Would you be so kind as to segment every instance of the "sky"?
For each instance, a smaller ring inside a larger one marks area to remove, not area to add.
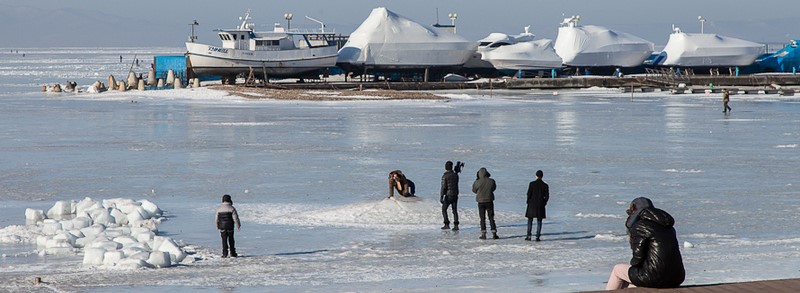
[[[522,32],[524,26],[529,25],[537,37],[555,39],[558,26],[564,17],[581,15],[581,24],[598,25],[633,34],[651,41],[658,47],[666,44],[673,23],[685,32],[700,32],[698,17],[703,15],[705,32],[740,38],[760,43],[781,44],[800,37],[800,27],[794,17],[800,5],[797,0],[733,1],[725,0],[561,0],[557,1],[521,0],[483,1],[428,0],[378,1],[345,0],[249,1],[222,2],[205,0],[187,1],[183,0],[169,1],[144,0],[134,1],[83,0],[75,1],[53,0],[0,0],[0,48],[50,47],[182,47],[191,30],[190,24],[194,19],[200,24],[197,28],[198,42],[218,43],[214,29],[232,28],[238,25],[238,19],[249,8],[258,30],[270,30],[277,21],[285,25],[284,13],[293,13],[292,28],[317,28],[318,24],[304,18],[308,16],[323,21],[328,29],[346,35],[354,31],[375,7],[383,7],[423,24],[433,24],[437,22],[444,24],[451,23],[447,13],[457,13],[456,25],[459,34],[470,40],[478,40],[493,32],[514,34]]]

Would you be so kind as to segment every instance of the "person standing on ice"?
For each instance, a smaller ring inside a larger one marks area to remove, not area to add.
[[[442,205],[442,213],[444,225],[441,229],[446,230],[450,229],[450,223],[447,210],[450,205],[452,207],[454,222],[453,221],[454,227],[451,229],[455,231],[459,230],[459,221],[458,217],[457,204],[459,192],[458,186],[459,182],[459,176],[453,169],[453,162],[448,160],[445,164],[445,171],[441,179],[440,198],[440,202]]]
[[[225,193],[222,198],[222,203],[218,208],[216,212],[216,218],[215,220],[217,228],[220,232],[222,240],[222,257],[224,258],[228,257],[228,253],[230,250],[230,257],[237,257],[238,255],[235,248],[234,229],[234,225],[240,232],[241,226],[237,211],[233,206],[231,196]]]
[[[527,226],[527,234],[525,240],[531,241],[533,219],[535,218],[537,221],[536,241],[540,241],[542,222],[545,217],[546,219],[546,205],[549,199],[549,185],[542,180],[543,176],[543,170],[536,170],[536,180],[529,183],[529,186],[527,192],[527,201],[526,218],[528,219]]]
[[[493,239],[499,239],[497,233],[497,229],[494,217],[494,207],[493,202],[495,197],[493,192],[496,190],[496,184],[494,179],[490,178],[490,173],[484,168],[480,168],[477,174],[477,178],[472,187],[472,191],[476,194],[476,199],[478,205],[480,220],[481,234],[480,239],[486,239],[486,219],[487,213],[489,218],[492,236]]]
[[[399,170],[394,170],[389,173],[389,194],[388,198],[393,198],[395,190],[402,196],[407,197],[411,197],[415,196],[415,185],[412,180],[407,179],[405,175]]]
[[[629,264],[618,264],[614,267],[607,283],[606,290],[613,290],[626,288],[631,284],[639,287],[662,288],[677,288],[685,279],[685,271],[674,226],[674,218],[665,211],[655,208],[649,198],[640,197],[633,200],[626,211],[629,216],[625,223],[633,256]]]

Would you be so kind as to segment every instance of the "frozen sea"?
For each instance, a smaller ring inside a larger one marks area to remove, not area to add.
[[[152,56],[182,54],[181,48],[76,48],[20,49],[20,53],[0,49],[0,218],[0,291],[115,292],[169,291],[274,292],[567,292],[603,289],[612,265],[629,261],[630,254],[624,230],[625,208],[634,197],[646,196],[675,217],[679,241],[693,244],[682,249],[687,272],[686,285],[799,277],[800,237],[797,232],[800,213],[800,98],[771,95],[733,95],[731,115],[722,114],[721,96],[704,94],[622,93],[615,89],[544,91],[436,91],[450,99],[439,101],[356,101],[322,102],[254,100],[240,98],[206,88],[139,92],[88,94],[38,92],[40,85],[76,81],[84,87],[109,75],[125,77],[135,54],[145,72]],[[25,208],[48,209],[56,200],[79,200],[85,197],[149,199],[166,211],[167,219],[160,227],[161,233],[196,247],[192,262],[165,269],[120,270],[82,266],[82,255],[39,256],[33,243],[12,240],[25,226]],[[496,203],[500,240],[479,240],[477,205],[469,188],[479,167],[486,167],[497,182]],[[437,191],[446,160],[467,162],[460,184],[461,232],[442,231]],[[542,169],[552,192],[541,242],[525,242],[525,191],[536,169]],[[224,193],[230,193],[244,223],[236,236],[240,259],[221,259],[218,233],[213,225],[214,211]],[[401,168],[416,184],[421,203],[386,200],[388,171]],[[36,275],[47,283],[42,286],[29,285]]]

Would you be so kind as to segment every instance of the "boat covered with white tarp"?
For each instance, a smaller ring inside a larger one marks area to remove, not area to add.
[[[534,70],[553,69],[560,68],[562,64],[562,59],[556,53],[553,46],[553,41],[549,39],[540,39],[501,46],[489,51],[483,52],[483,60],[490,62],[493,66],[499,70]]]
[[[670,35],[669,40],[663,51],[659,55],[654,63],[658,65],[669,66],[694,67],[733,66],[747,66],[753,64],[756,58],[765,52],[765,45],[731,37],[722,36],[715,34],[705,34],[687,33],[681,32],[679,28],[675,28],[673,33]]]
[[[349,71],[357,71],[366,67],[374,70],[389,69],[401,70],[457,68],[464,64],[476,50],[478,44],[453,33],[420,24],[382,7],[374,9],[364,22],[351,34],[347,42],[339,51],[337,66]]]
[[[634,67],[642,65],[643,61],[651,55],[654,49],[653,43],[631,34],[595,25],[578,25],[581,16],[573,16],[564,20],[559,28],[557,38],[554,45],[555,51],[562,59],[564,64],[569,66],[592,67]]]

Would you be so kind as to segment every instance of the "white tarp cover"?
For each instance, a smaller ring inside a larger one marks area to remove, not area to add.
[[[459,66],[464,64],[476,50],[478,44],[455,34],[425,26],[392,12],[384,7],[374,8],[368,17],[350,36],[347,43],[340,49],[337,63],[344,63],[356,65],[382,66],[399,68],[406,67]]]
[[[641,38],[624,32],[616,31],[601,26],[585,25],[586,26],[560,27],[554,47],[556,52],[563,60],[564,64],[572,66],[608,66],[631,67],[639,66],[654,50],[653,43]]]
[[[522,42],[511,45],[502,46],[490,51],[483,52],[483,60],[490,62],[496,69],[525,70],[548,69],[556,68],[560,68],[562,64],[562,59],[556,53],[554,49],[552,40],[548,39],[541,39],[539,40]]]
[[[664,61],[659,65],[676,66],[746,66],[752,64],[757,57],[765,51],[764,45],[736,38],[721,36],[714,34],[692,34],[680,32],[675,32],[670,35],[669,40],[662,53],[665,57]]]

